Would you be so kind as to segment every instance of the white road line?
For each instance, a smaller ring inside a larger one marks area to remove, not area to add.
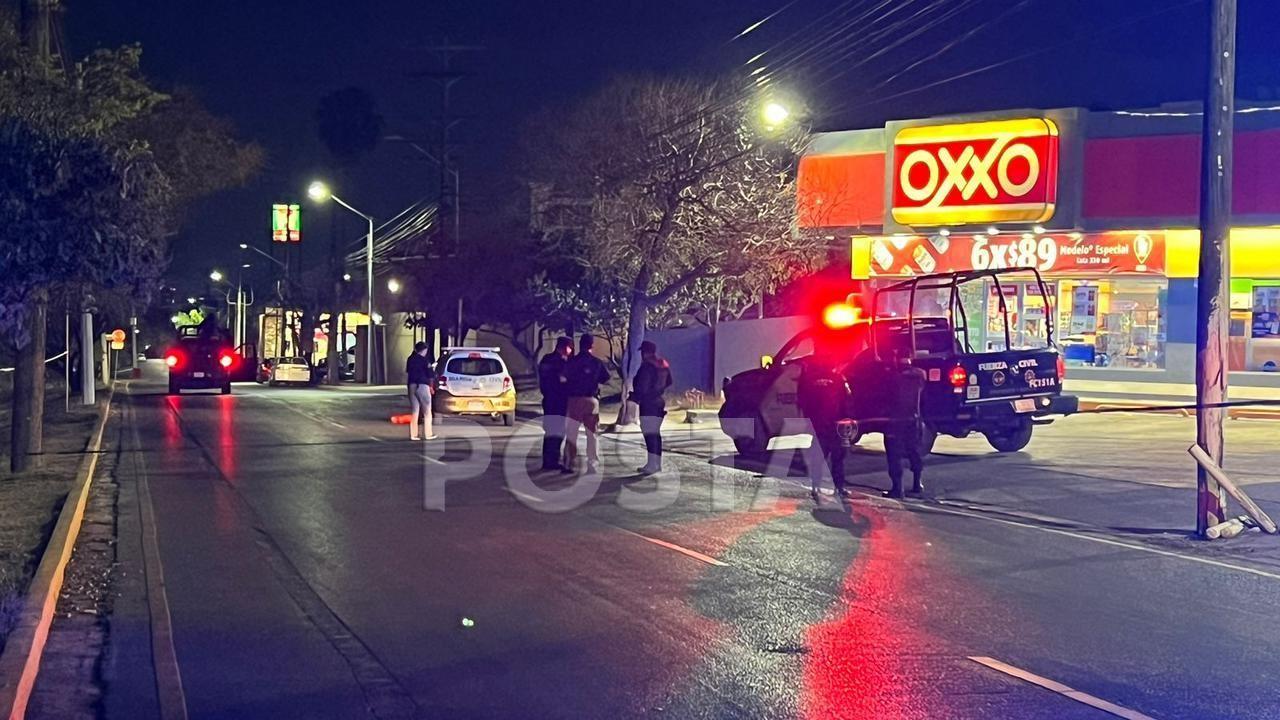
[[[512,495],[521,500],[528,503],[540,504],[545,501],[542,498],[536,497],[509,487],[504,488]]]
[[[1114,704],[1048,679],[988,657],[969,657],[970,660],[989,668],[1040,687],[1086,705],[1126,720],[1154,720],[1149,716]]]
[[[719,560],[699,552],[668,542],[636,533],[630,530],[623,528],[617,528],[618,530],[651,543],[677,552],[710,565],[717,566],[728,566],[728,563]]]
[[[438,459],[431,457],[426,454],[421,455],[422,459],[428,462],[441,466],[445,466],[446,463]]]
[[[1194,556],[1185,554],[1088,534],[1055,528],[1049,528],[1002,518],[992,517],[982,513],[965,511],[937,505],[914,505],[920,509],[971,518],[1063,536],[1187,561],[1245,573],[1274,580],[1280,580],[1280,574],[1260,569],[1213,559]]]

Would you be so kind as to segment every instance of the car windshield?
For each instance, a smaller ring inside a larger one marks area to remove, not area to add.
[[[501,361],[496,358],[488,357],[454,357],[449,360],[447,366],[447,372],[454,375],[473,376],[479,376],[498,375],[504,373]]]

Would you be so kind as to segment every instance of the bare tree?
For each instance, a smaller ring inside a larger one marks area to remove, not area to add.
[[[651,316],[699,302],[724,292],[758,295],[823,257],[826,249],[794,234],[795,158],[807,135],[799,126],[769,129],[756,122],[756,100],[745,98],[738,83],[685,80],[621,78],[565,112],[536,118],[526,139],[533,181],[551,184],[561,196],[576,198],[581,251],[577,261],[592,270],[599,282],[623,289],[629,306],[621,366],[625,385],[638,366],[638,350]]]

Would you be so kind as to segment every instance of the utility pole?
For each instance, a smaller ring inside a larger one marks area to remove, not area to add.
[[[452,236],[440,251],[439,256],[450,255],[456,257],[461,248],[460,225],[460,183],[454,155],[452,151],[451,131],[463,119],[452,114],[451,103],[452,87],[466,76],[454,70],[452,62],[454,56],[466,52],[476,52],[486,49],[482,46],[451,44],[446,37],[442,43],[424,49],[437,55],[440,71],[419,73],[415,76],[433,80],[440,88],[440,112],[437,155],[439,168],[440,207],[442,211],[447,207],[452,219]],[[462,345],[464,298],[459,284],[455,333],[455,344]],[[448,183],[451,175],[453,180],[452,186]]]
[[[1224,442],[1223,421],[1226,409],[1204,407],[1227,401],[1229,322],[1229,242],[1232,212],[1233,137],[1237,0],[1211,0],[1211,35],[1209,75],[1203,124],[1199,266],[1198,281],[1196,382],[1197,390],[1197,443],[1218,467],[1223,464]],[[1225,493],[1217,481],[1202,467],[1198,467],[1196,528],[1199,535],[1205,538],[1207,528],[1226,520]]]

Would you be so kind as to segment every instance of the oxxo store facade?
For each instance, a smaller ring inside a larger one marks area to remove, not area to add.
[[[882,128],[818,134],[799,164],[798,221],[802,229],[849,241],[852,278],[878,285],[913,275],[975,269],[1035,267],[1045,276],[1045,292],[1034,282],[1004,282],[999,290],[1010,313],[1014,344],[1032,345],[1050,322],[1076,379],[1120,382],[1193,383],[1198,251],[1200,115],[1173,108],[1149,112],[1094,112],[1070,108],[893,122]],[[1234,227],[1231,240],[1231,383],[1280,388],[1280,132],[1280,111],[1260,107],[1239,114],[1236,133]],[[1005,344],[996,287],[974,285],[962,299],[979,344],[994,349]]]

